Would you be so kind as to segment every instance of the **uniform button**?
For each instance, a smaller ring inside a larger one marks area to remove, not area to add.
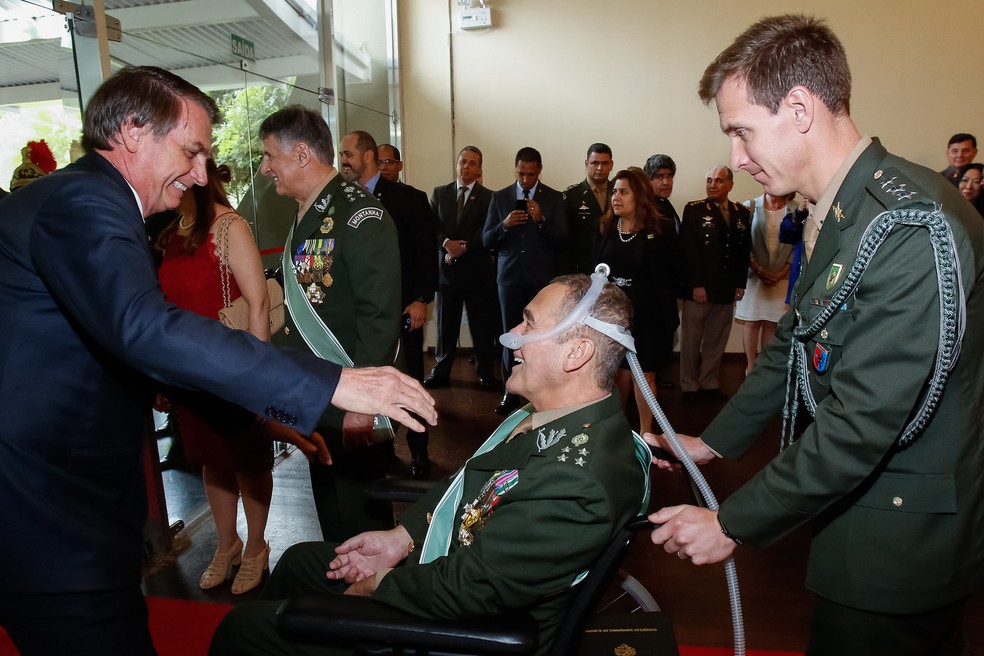
[[[895,496],[892,501],[893,505],[896,507],[901,507],[903,504],[903,500],[900,496]]]
[[[820,334],[821,338],[826,339],[828,338],[829,334],[827,330],[825,329],[823,329]]]
[[[432,513],[428,512],[427,514],[426,512],[426,523],[429,525],[431,523],[432,519]]]
[[[289,335],[290,333],[290,328],[287,326],[285,326],[284,329],[284,333],[285,335]]]

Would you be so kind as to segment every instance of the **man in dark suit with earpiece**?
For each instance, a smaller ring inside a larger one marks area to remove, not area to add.
[[[482,175],[483,155],[476,146],[466,146],[460,151],[456,163],[456,181],[434,188],[430,202],[432,214],[435,222],[439,268],[439,291],[437,305],[438,328],[436,363],[423,385],[431,389],[449,386],[451,371],[457,348],[463,307],[467,308],[474,351],[476,370],[482,389],[496,389],[501,385],[492,374],[499,351],[497,339],[502,330],[496,293],[495,258],[482,244],[482,232],[492,192],[478,182]]]

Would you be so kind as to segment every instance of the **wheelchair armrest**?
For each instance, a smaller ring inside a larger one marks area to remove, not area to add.
[[[369,498],[402,503],[412,503],[416,501],[432,488],[436,484],[435,481],[407,479],[383,478],[371,482],[365,487],[366,494]]]
[[[346,644],[396,644],[411,648],[426,647],[436,651],[446,651],[470,654],[533,654],[539,642],[538,626],[530,615],[524,612],[510,612],[485,618],[448,620],[424,618],[378,602],[368,597],[325,595],[294,597],[283,602],[277,612],[279,632],[289,640],[311,644],[333,645]]]

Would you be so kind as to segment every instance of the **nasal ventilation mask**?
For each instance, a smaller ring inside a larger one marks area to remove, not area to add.
[[[555,338],[578,323],[586,325],[616,341],[628,350],[626,357],[636,384],[643,395],[672,450],[690,476],[695,486],[699,502],[712,510],[717,510],[718,502],[696,464],[683,447],[656,399],[645,377],[636,354],[634,338],[628,330],[621,326],[599,320],[591,316],[590,312],[607,282],[611,267],[601,262],[591,275],[591,287],[568,315],[548,330],[520,335],[510,332],[500,335],[499,340],[504,347],[515,350],[526,344]],[[745,656],[745,637],[735,564],[733,558],[726,561],[725,566],[735,639],[735,656]]]
[[[530,333],[521,335],[511,332],[504,333],[499,338],[500,344],[512,350],[517,350],[527,343],[543,341],[557,337],[578,323],[586,325],[616,341],[631,352],[635,353],[634,339],[628,329],[622,326],[598,320],[589,314],[607,282],[610,269],[607,264],[601,263],[591,276],[591,286],[569,314],[547,331]]]

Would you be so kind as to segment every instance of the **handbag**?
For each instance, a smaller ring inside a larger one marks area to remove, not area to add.
[[[232,211],[223,215],[217,237],[221,241],[223,250],[223,259],[220,263],[220,271],[224,307],[218,313],[218,320],[227,327],[239,330],[248,330],[249,322],[249,306],[245,298],[241,296],[234,301],[230,301],[229,241],[228,233],[231,222],[241,218]],[[285,325],[284,291],[275,278],[267,278],[266,282],[270,303],[269,315],[271,334],[278,332]]]

